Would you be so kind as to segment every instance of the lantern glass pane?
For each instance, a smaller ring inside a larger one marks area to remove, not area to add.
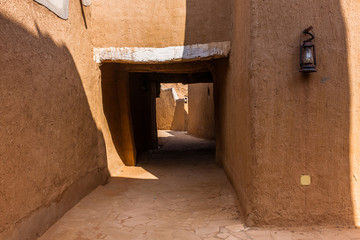
[[[312,47],[304,47],[303,56],[303,64],[313,64],[314,62],[313,51]]]

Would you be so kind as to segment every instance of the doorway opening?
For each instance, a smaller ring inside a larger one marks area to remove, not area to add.
[[[213,149],[215,145],[215,127],[214,112],[213,83],[193,83],[189,84],[175,83],[169,83],[161,84],[160,91],[160,97],[156,99],[156,117],[158,133],[158,149],[164,151],[178,151],[201,150],[206,150]]]
[[[100,68],[102,73],[102,91],[104,112],[109,128],[109,136],[105,136],[107,148],[108,164],[110,173],[124,165],[135,166],[140,156],[144,153],[164,150],[163,135],[158,134],[158,130],[167,130],[165,137],[172,137],[167,139],[176,140],[178,135],[173,131],[182,131],[183,141],[194,148],[204,146],[200,142],[192,143],[188,141],[190,137],[200,138],[204,141],[211,141],[211,146],[215,146],[215,125],[214,120],[215,113],[214,100],[216,96],[213,85],[214,80],[212,71],[217,63],[215,60],[162,64],[136,64],[114,63],[103,63]],[[169,129],[158,129],[158,124],[161,106],[157,106],[157,102],[161,101],[161,97],[166,95],[167,84],[174,84],[188,90],[187,96],[183,96],[178,102],[178,107],[174,101],[173,113]],[[174,116],[176,108],[182,109]]]
[[[130,73],[129,81],[132,123],[137,160],[141,158],[142,154],[148,152],[175,151],[182,152],[192,150],[215,150],[215,129],[214,104],[212,76],[210,72],[190,73],[153,73]]]

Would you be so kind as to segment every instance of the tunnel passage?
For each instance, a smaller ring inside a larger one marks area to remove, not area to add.
[[[180,83],[184,84],[209,83],[213,83],[213,76],[210,70],[214,60],[194,62],[167,64],[131,64],[109,63],[103,63],[101,67],[102,77],[102,84],[103,106],[105,115],[108,123],[111,136],[107,145],[108,149],[116,153],[124,164],[130,166],[136,165],[137,156],[145,151],[158,148],[158,142],[156,118],[156,98],[160,96],[160,83]],[[109,165],[118,165],[115,162],[120,160],[114,158],[114,160],[109,159]]]
[[[160,83],[175,83],[190,84],[212,82],[212,76],[210,72],[203,72],[199,73],[130,73],[130,101],[133,131],[137,155],[147,150],[158,148],[157,124],[156,119],[156,100],[160,95]]]

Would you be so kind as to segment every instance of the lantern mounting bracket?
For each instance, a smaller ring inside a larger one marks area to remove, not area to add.
[[[312,26],[309,27],[303,30],[303,33],[311,36],[312,37],[304,41],[305,42],[310,42],[315,38],[314,34],[310,32],[313,28]]]

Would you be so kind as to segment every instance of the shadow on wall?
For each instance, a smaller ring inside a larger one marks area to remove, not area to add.
[[[108,147],[111,153],[109,154],[108,159],[109,169],[112,174],[118,170],[123,164],[128,165],[135,165],[136,153],[135,148],[133,143],[134,139],[133,134],[133,129],[131,120],[129,74],[128,72],[121,71],[120,64],[114,63],[105,63],[100,66],[101,74],[102,96],[104,113],[106,117],[110,131],[112,143],[108,143],[107,147]]]
[[[146,150],[154,148],[152,140],[153,128],[152,122],[153,114],[152,109],[153,101],[155,101],[156,96],[153,96],[152,87],[153,83],[148,80],[147,74],[139,73],[130,73],[130,100],[131,112],[134,140],[136,148],[137,153],[141,153]]]
[[[0,61],[0,134],[1,138],[0,153],[0,235],[40,208],[46,206],[55,201],[59,201],[67,189],[89,173],[99,172],[106,175],[106,154],[104,140],[93,119],[80,77],[71,54],[65,46],[57,46],[49,36],[44,36],[38,29],[38,36],[31,33],[12,20],[0,15],[0,44],[1,48]],[[27,231],[44,231],[46,227],[50,225],[92,189],[77,189],[77,193],[69,197],[67,205],[48,213],[41,223],[37,223],[34,219]],[[21,239],[32,239],[38,233],[32,232],[34,236],[30,237],[22,233],[20,228]],[[92,180],[98,184],[97,180]]]
[[[119,99],[117,85],[117,80],[119,80],[117,74],[117,69],[119,68],[119,64],[115,63],[107,63],[100,66],[102,81],[102,87],[103,105],[104,113],[106,117],[111,135],[111,137],[117,153],[121,159],[125,158],[121,145],[121,127],[120,123],[121,121]]]

